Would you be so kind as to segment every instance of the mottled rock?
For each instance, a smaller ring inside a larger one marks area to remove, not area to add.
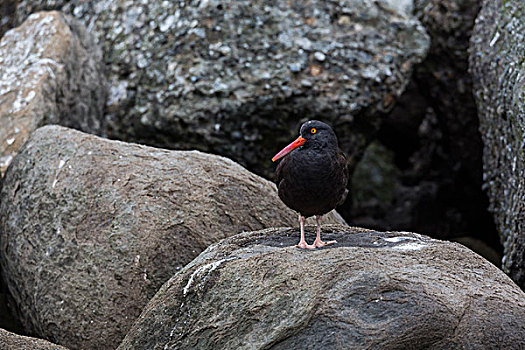
[[[53,6],[77,17],[89,27],[103,46],[109,70],[111,90],[108,103],[109,135],[113,138],[178,149],[198,149],[228,156],[259,174],[272,177],[273,168],[268,156],[276,153],[295,133],[299,124],[307,119],[320,119],[333,124],[353,164],[380,123],[381,112],[388,111],[405,87],[414,65],[424,57],[429,44],[427,35],[417,20],[390,7],[395,1],[351,0],[329,2],[318,0],[292,2],[276,0],[202,0],[169,2],[103,1],[75,2],[49,0],[45,1],[22,1],[18,8],[19,20],[38,8]]]
[[[143,307],[165,281],[213,242],[242,231],[250,231],[267,227],[297,225],[297,216],[279,200],[274,184],[255,175],[228,159],[195,151],[169,151],[104,139],[59,126],[45,126],[35,131],[16,157],[6,173],[0,191],[0,264],[5,283],[13,299],[17,314],[28,332],[74,349],[115,349]],[[327,222],[342,222],[337,214],[329,214]]]
[[[338,243],[330,248],[306,251],[287,246],[294,242],[299,230],[290,228],[272,229],[236,235],[210,247],[167,282],[149,303],[120,346],[118,350],[155,349],[380,349],[519,349],[525,347],[525,294],[499,269],[459,244],[434,240],[424,236],[405,232],[377,232],[328,224],[324,229],[326,239],[337,239]]]
[[[57,12],[43,12],[31,15],[21,26],[6,33],[0,42],[0,175],[3,173],[31,132],[43,124],[59,124],[83,130],[90,133],[103,134],[105,126],[103,113],[106,95],[106,80],[103,74],[102,52],[87,31],[77,20]]]
[[[0,329],[0,348],[3,350],[67,350],[66,348],[49,342],[44,340],[22,336]]]
[[[483,162],[484,182],[489,194],[491,210],[494,216],[504,247],[503,269],[525,290],[525,68],[524,62],[525,50],[525,4],[521,1],[495,1],[485,1],[476,22],[474,33],[471,39],[470,58],[470,68],[474,82],[474,90],[480,118],[480,128],[484,143]]]

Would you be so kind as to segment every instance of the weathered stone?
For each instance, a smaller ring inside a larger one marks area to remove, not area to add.
[[[471,42],[470,57],[470,68],[474,82],[474,90],[480,118],[480,128],[484,144],[483,161],[484,181],[490,197],[490,209],[494,215],[504,248],[503,269],[525,290],[525,64],[525,4],[521,1],[508,0],[483,1],[483,6],[477,19]]]
[[[31,15],[21,26],[6,33],[0,42],[0,177],[32,131],[45,124],[59,124],[102,135],[105,127],[103,112],[106,95],[106,81],[103,74],[102,53],[86,30],[77,20],[57,12],[44,12]]]
[[[0,348],[3,350],[67,350],[66,348],[49,342],[44,340],[22,336],[0,329]]]
[[[525,347],[525,294],[499,269],[459,244],[434,240],[420,235],[404,232],[377,232],[328,224],[324,229],[326,239],[337,239],[338,243],[330,248],[306,251],[287,246],[296,241],[298,229],[272,229],[236,235],[210,247],[167,282],[149,303],[120,346],[118,350],[157,349],[362,349],[519,349]]]
[[[144,306],[162,284],[209,245],[232,234],[274,226],[298,225],[296,213],[285,207],[277,195],[275,185],[249,172],[231,160],[194,151],[169,151],[104,139],[59,126],[45,126],[35,131],[16,157],[5,175],[0,192],[0,262],[3,278],[17,308],[16,312],[28,332],[74,349],[110,349],[116,347]],[[338,215],[332,214],[326,219],[330,222],[343,222]]]
[[[106,1],[72,2],[61,0],[22,1],[18,8],[18,17],[22,19],[33,11],[45,7],[59,8],[83,21],[93,32],[103,46],[110,76],[111,93],[108,103],[109,135],[113,138],[178,149],[198,149],[228,156],[252,170],[269,178],[273,173],[273,167],[267,155],[276,153],[297,131],[297,126],[307,119],[320,119],[333,125],[353,165],[381,121],[381,112],[388,111],[405,87],[414,65],[424,57],[429,44],[428,37],[418,21],[405,13],[389,8],[395,1],[351,0],[328,2],[319,0],[292,2],[277,0],[242,0],[146,1]]]

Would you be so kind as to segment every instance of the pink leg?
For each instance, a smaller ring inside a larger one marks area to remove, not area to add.
[[[299,244],[296,245],[296,247],[306,249],[314,249],[317,248],[313,245],[308,245],[305,240],[305,230],[304,232],[305,218],[301,215],[299,214],[300,229],[301,233],[301,238]]]
[[[317,233],[316,238],[313,244],[313,246],[318,247],[323,247],[323,246],[337,243],[337,241],[333,240],[334,241],[323,242],[321,239],[321,220],[322,216],[318,216],[320,215],[316,216],[317,226]]]

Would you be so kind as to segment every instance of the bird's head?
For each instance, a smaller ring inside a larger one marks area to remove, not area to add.
[[[273,162],[283,157],[294,150],[300,147],[304,147],[321,148],[329,146],[335,146],[337,149],[337,139],[334,132],[330,126],[320,121],[314,120],[310,120],[301,125],[300,132],[300,136],[294,141],[284,148],[272,158]]]

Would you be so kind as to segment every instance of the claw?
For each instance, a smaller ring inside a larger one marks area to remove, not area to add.
[[[336,244],[337,242],[336,240],[328,241],[329,242],[324,242],[320,240],[315,240],[313,244],[313,246],[318,247],[323,247],[327,245]]]
[[[307,249],[314,249],[317,247],[314,245],[310,245],[305,242],[301,242],[295,246],[298,248]]]

